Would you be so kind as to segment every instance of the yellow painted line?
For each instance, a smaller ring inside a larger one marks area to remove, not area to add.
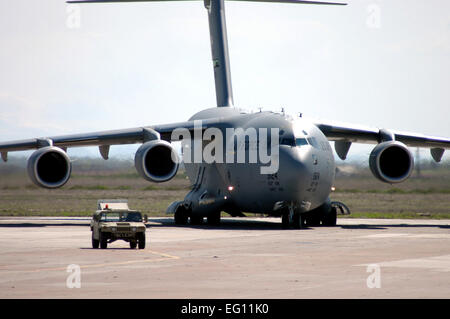
[[[174,260],[179,259],[181,257],[168,254],[155,251],[148,250],[146,251],[152,254],[161,256],[164,258],[152,259],[146,259],[132,260],[120,262],[112,262],[108,263],[96,264],[80,265],[80,269],[95,268],[108,267],[113,266],[128,265],[132,264],[141,263],[156,262],[169,260],[173,259]],[[67,265],[66,267],[45,268],[30,270],[19,270],[15,269],[10,271],[15,271],[29,273],[33,273],[47,271],[63,271],[67,269]],[[5,270],[11,270],[9,269],[2,269]]]
[[[179,259],[182,257],[167,254],[165,253],[158,252],[156,251],[148,250],[149,253],[150,251],[150,253],[158,255],[172,259]]]

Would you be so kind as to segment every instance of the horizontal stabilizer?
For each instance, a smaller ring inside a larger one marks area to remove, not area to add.
[[[307,4],[328,5],[347,5],[346,3],[332,2],[314,1],[292,0],[231,0],[234,1],[259,2],[285,3]],[[192,1],[190,0],[85,0],[85,1],[82,0],[78,1],[67,1],[67,3],[110,3],[131,2],[152,2],[175,1]]]
[[[288,3],[307,4],[328,5],[347,5],[347,3],[332,2],[314,1],[285,0],[232,0],[235,1],[241,1],[260,2],[264,2],[283,3]]]

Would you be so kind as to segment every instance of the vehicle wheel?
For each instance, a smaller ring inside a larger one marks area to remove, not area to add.
[[[105,235],[101,232],[98,234],[100,234],[99,238],[100,244],[100,248],[102,249],[106,249],[107,247],[107,239]]]
[[[332,207],[324,216],[322,223],[323,226],[336,226],[337,220],[337,212],[335,207]]]
[[[219,210],[218,212],[214,212],[208,215],[207,218],[207,223],[210,225],[215,226],[220,225],[221,217],[221,213]]]
[[[195,216],[191,216],[190,219],[190,224],[193,225],[201,225],[203,222],[203,217]]]
[[[185,209],[181,207],[179,207],[176,211],[174,215],[174,218],[175,224],[180,225],[186,225],[188,220],[188,217]]]
[[[94,233],[92,230],[92,248],[97,249],[99,248],[99,240],[96,240],[94,237]]]
[[[305,228],[305,216],[302,214],[298,212],[295,212],[293,218],[293,228],[296,229],[300,229]]]
[[[137,237],[138,239],[138,248],[140,249],[144,249],[146,244],[146,240],[145,233],[139,233]]]
[[[135,249],[137,246],[137,242],[135,241],[130,241],[130,247],[131,249]]]

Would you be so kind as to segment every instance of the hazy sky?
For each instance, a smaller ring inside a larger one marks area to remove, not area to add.
[[[122,128],[182,121],[203,108],[216,106],[207,17],[202,1],[117,4],[90,4],[81,6],[80,25],[76,28],[76,14],[61,0],[16,0],[0,2],[0,140],[4,140]],[[394,0],[386,1],[348,0],[349,6],[343,7],[258,3],[230,1],[226,3],[226,12],[235,106],[256,109],[260,107],[277,111],[284,107],[287,113],[303,112],[307,116],[371,126],[389,128],[440,136],[450,137],[450,0],[418,1]],[[111,156],[131,148],[113,147]],[[95,147],[87,152],[98,153]]]

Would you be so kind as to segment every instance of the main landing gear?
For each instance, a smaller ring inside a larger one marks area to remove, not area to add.
[[[191,215],[189,211],[182,205],[179,205],[174,213],[174,220],[176,225],[186,225],[189,221],[191,225],[199,225],[203,224],[204,218],[203,216]],[[221,211],[210,213],[207,217],[207,224],[212,226],[216,226],[220,225],[221,217]]]
[[[186,225],[188,221],[188,213],[186,209],[185,209],[183,205],[179,205],[174,214],[174,218],[175,224],[180,225]]]
[[[283,229],[287,229],[291,228],[296,229],[300,229],[309,227],[324,226],[336,226],[337,220],[337,214],[347,215],[350,214],[349,208],[344,204],[340,202],[332,202],[328,200],[324,204],[313,210],[305,213],[300,213],[299,210],[291,205],[282,209],[284,210],[281,216]]]

